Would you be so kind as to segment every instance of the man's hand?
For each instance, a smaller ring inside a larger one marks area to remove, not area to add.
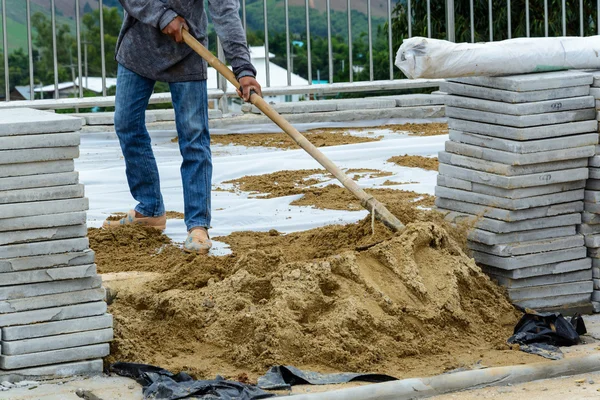
[[[256,80],[256,79],[250,76],[246,76],[239,79],[239,82],[241,86],[237,91],[239,97],[243,98],[245,102],[250,102],[251,92],[252,90],[262,97],[262,93],[260,84]]]
[[[188,26],[185,20],[182,17],[178,16],[170,22],[162,31],[165,34],[169,35],[174,40],[178,43],[184,42],[182,31],[184,29],[189,30]]]

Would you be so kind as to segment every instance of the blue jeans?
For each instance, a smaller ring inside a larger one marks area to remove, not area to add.
[[[160,185],[159,173],[151,144],[151,140],[145,124],[145,112],[156,82],[141,76],[119,64],[118,69],[115,112],[115,128],[125,160],[127,178],[132,196],[138,203],[135,210],[145,216],[154,217],[163,215],[165,211]],[[205,81],[197,81],[170,83],[170,89],[175,112],[180,151],[183,158],[181,173],[183,186],[185,222],[188,230],[197,227],[209,228],[211,216],[211,190],[212,166],[208,120],[207,85]]]

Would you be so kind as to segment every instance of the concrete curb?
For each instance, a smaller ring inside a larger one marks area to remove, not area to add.
[[[320,393],[290,396],[295,400],[404,400],[424,398],[454,392],[491,386],[497,386],[523,383],[538,380],[569,376],[592,372],[600,371],[600,355],[591,355],[591,356],[571,358],[557,361],[515,366],[500,367],[453,373],[426,378],[414,378]]]

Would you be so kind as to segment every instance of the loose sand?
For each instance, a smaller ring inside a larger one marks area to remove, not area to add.
[[[396,156],[389,159],[387,161],[398,165],[407,167],[420,168],[428,170],[437,171],[439,167],[439,162],[437,157],[426,157],[414,155],[405,155],[401,156]]]
[[[96,252],[100,272],[148,271],[144,279],[117,286],[111,293],[110,312],[115,316],[115,337],[109,362],[122,361],[151,363],[173,370],[185,370],[200,378],[213,377],[217,374],[236,379],[247,375],[252,382],[274,364],[285,364],[323,372],[346,371],[372,371],[403,377],[429,375],[478,363],[489,366],[539,361],[537,357],[509,349],[505,342],[518,318],[502,289],[491,282],[465,253],[464,231],[446,225],[437,213],[418,209],[401,197],[387,206],[409,227],[400,235],[393,235],[378,222],[373,236],[369,217],[355,224],[326,227],[285,235],[275,232],[243,232],[216,239],[230,244],[233,254],[219,257],[187,255],[157,231],[132,226],[110,231],[90,229],[91,246]]]

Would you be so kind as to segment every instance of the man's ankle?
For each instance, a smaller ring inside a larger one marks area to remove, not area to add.
[[[136,211],[135,212],[135,218],[146,218],[146,216]]]

